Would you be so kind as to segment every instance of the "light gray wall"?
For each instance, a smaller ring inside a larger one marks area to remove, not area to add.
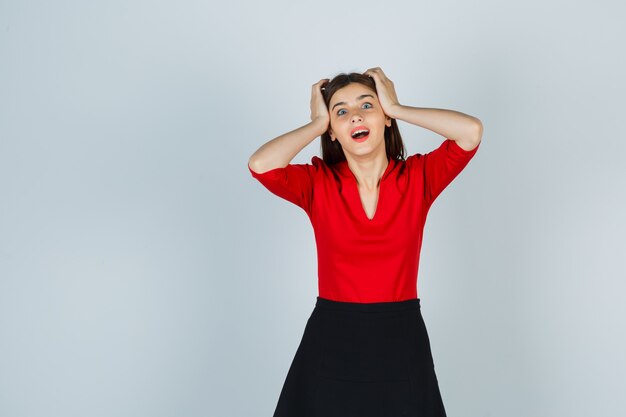
[[[626,288],[625,245],[626,225],[624,103],[623,4],[616,1],[577,3],[562,1],[330,2],[222,2],[178,1],[24,2],[0,1],[0,415],[4,417],[270,416],[317,295],[315,242],[305,211],[269,193],[247,172],[247,159],[262,143],[308,122],[311,84],[339,73],[380,66],[395,84],[401,104],[455,109],[481,118],[485,128],[481,149],[462,174],[442,193],[430,211],[425,231],[418,288],[448,415],[481,417],[608,416],[625,415]],[[409,153],[431,151],[444,139],[430,131],[399,122]],[[318,138],[292,161],[301,164],[320,152]]]

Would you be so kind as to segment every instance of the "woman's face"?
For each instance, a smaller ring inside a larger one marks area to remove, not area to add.
[[[376,93],[365,85],[358,83],[352,83],[334,92],[329,104],[330,124],[329,133],[333,141],[338,140],[344,152],[359,155],[367,154],[381,147],[385,151],[384,136],[385,126],[391,126],[391,119],[384,114]],[[359,135],[358,131],[365,131]]]

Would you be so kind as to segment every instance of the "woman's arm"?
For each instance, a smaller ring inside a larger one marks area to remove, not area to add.
[[[250,169],[258,173],[262,173],[280,167],[286,167],[295,156],[305,147],[317,137],[322,135],[327,129],[327,125],[318,119],[310,122],[294,130],[277,137],[269,141],[264,144],[250,156],[248,163]]]
[[[444,109],[430,108],[420,108],[398,104],[391,106],[388,114],[390,117],[401,120],[428,129],[445,137],[454,140],[462,148],[468,151],[474,149],[481,141],[483,130],[482,122],[477,118],[457,111]]]
[[[325,133],[328,128],[330,117],[329,113],[321,92],[321,86],[328,82],[328,79],[323,79],[312,85],[311,106],[311,121],[305,125],[275,138],[265,143],[249,157],[248,165],[251,170],[258,173],[262,173],[277,168],[285,168],[295,156],[307,145],[317,137]]]
[[[483,127],[481,121],[476,118],[457,111],[432,108],[419,108],[401,105],[398,100],[393,81],[386,76],[380,67],[367,69],[364,74],[374,78],[379,100],[384,111],[388,116],[428,129],[445,137],[453,140],[463,149],[467,151],[472,150],[481,142]]]

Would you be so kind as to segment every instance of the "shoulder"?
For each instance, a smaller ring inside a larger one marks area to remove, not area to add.
[[[341,170],[342,163],[329,164],[321,158],[317,156],[313,156],[311,159],[311,163],[310,165],[315,172],[320,174],[329,175],[336,173]]]
[[[407,164],[412,165],[416,165],[421,164],[429,160],[441,159],[465,161],[471,159],[477,152],[479,148],[480,142],[471,145],[463,144],[461,145],[452,139],[447,138],[434,149],[425,153],[416,153],[408,156],[406,159]]]
[[[327,167],[327,165],[323,159],[317,156],[313,156],[311,159],[311,165],[319,169],[320,168]]]

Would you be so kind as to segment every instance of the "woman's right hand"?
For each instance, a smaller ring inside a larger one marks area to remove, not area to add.
[[[311,118],[312,122],[319,123],[321,127],[320,126],[320,131],[323,128],[322,134],[326,132],[328,129],[330,118],[329,112],[324,100],[321,90],[322,87],[329,82],[329,79],[323,79],[316,83],[312,86],[311,107]]]

